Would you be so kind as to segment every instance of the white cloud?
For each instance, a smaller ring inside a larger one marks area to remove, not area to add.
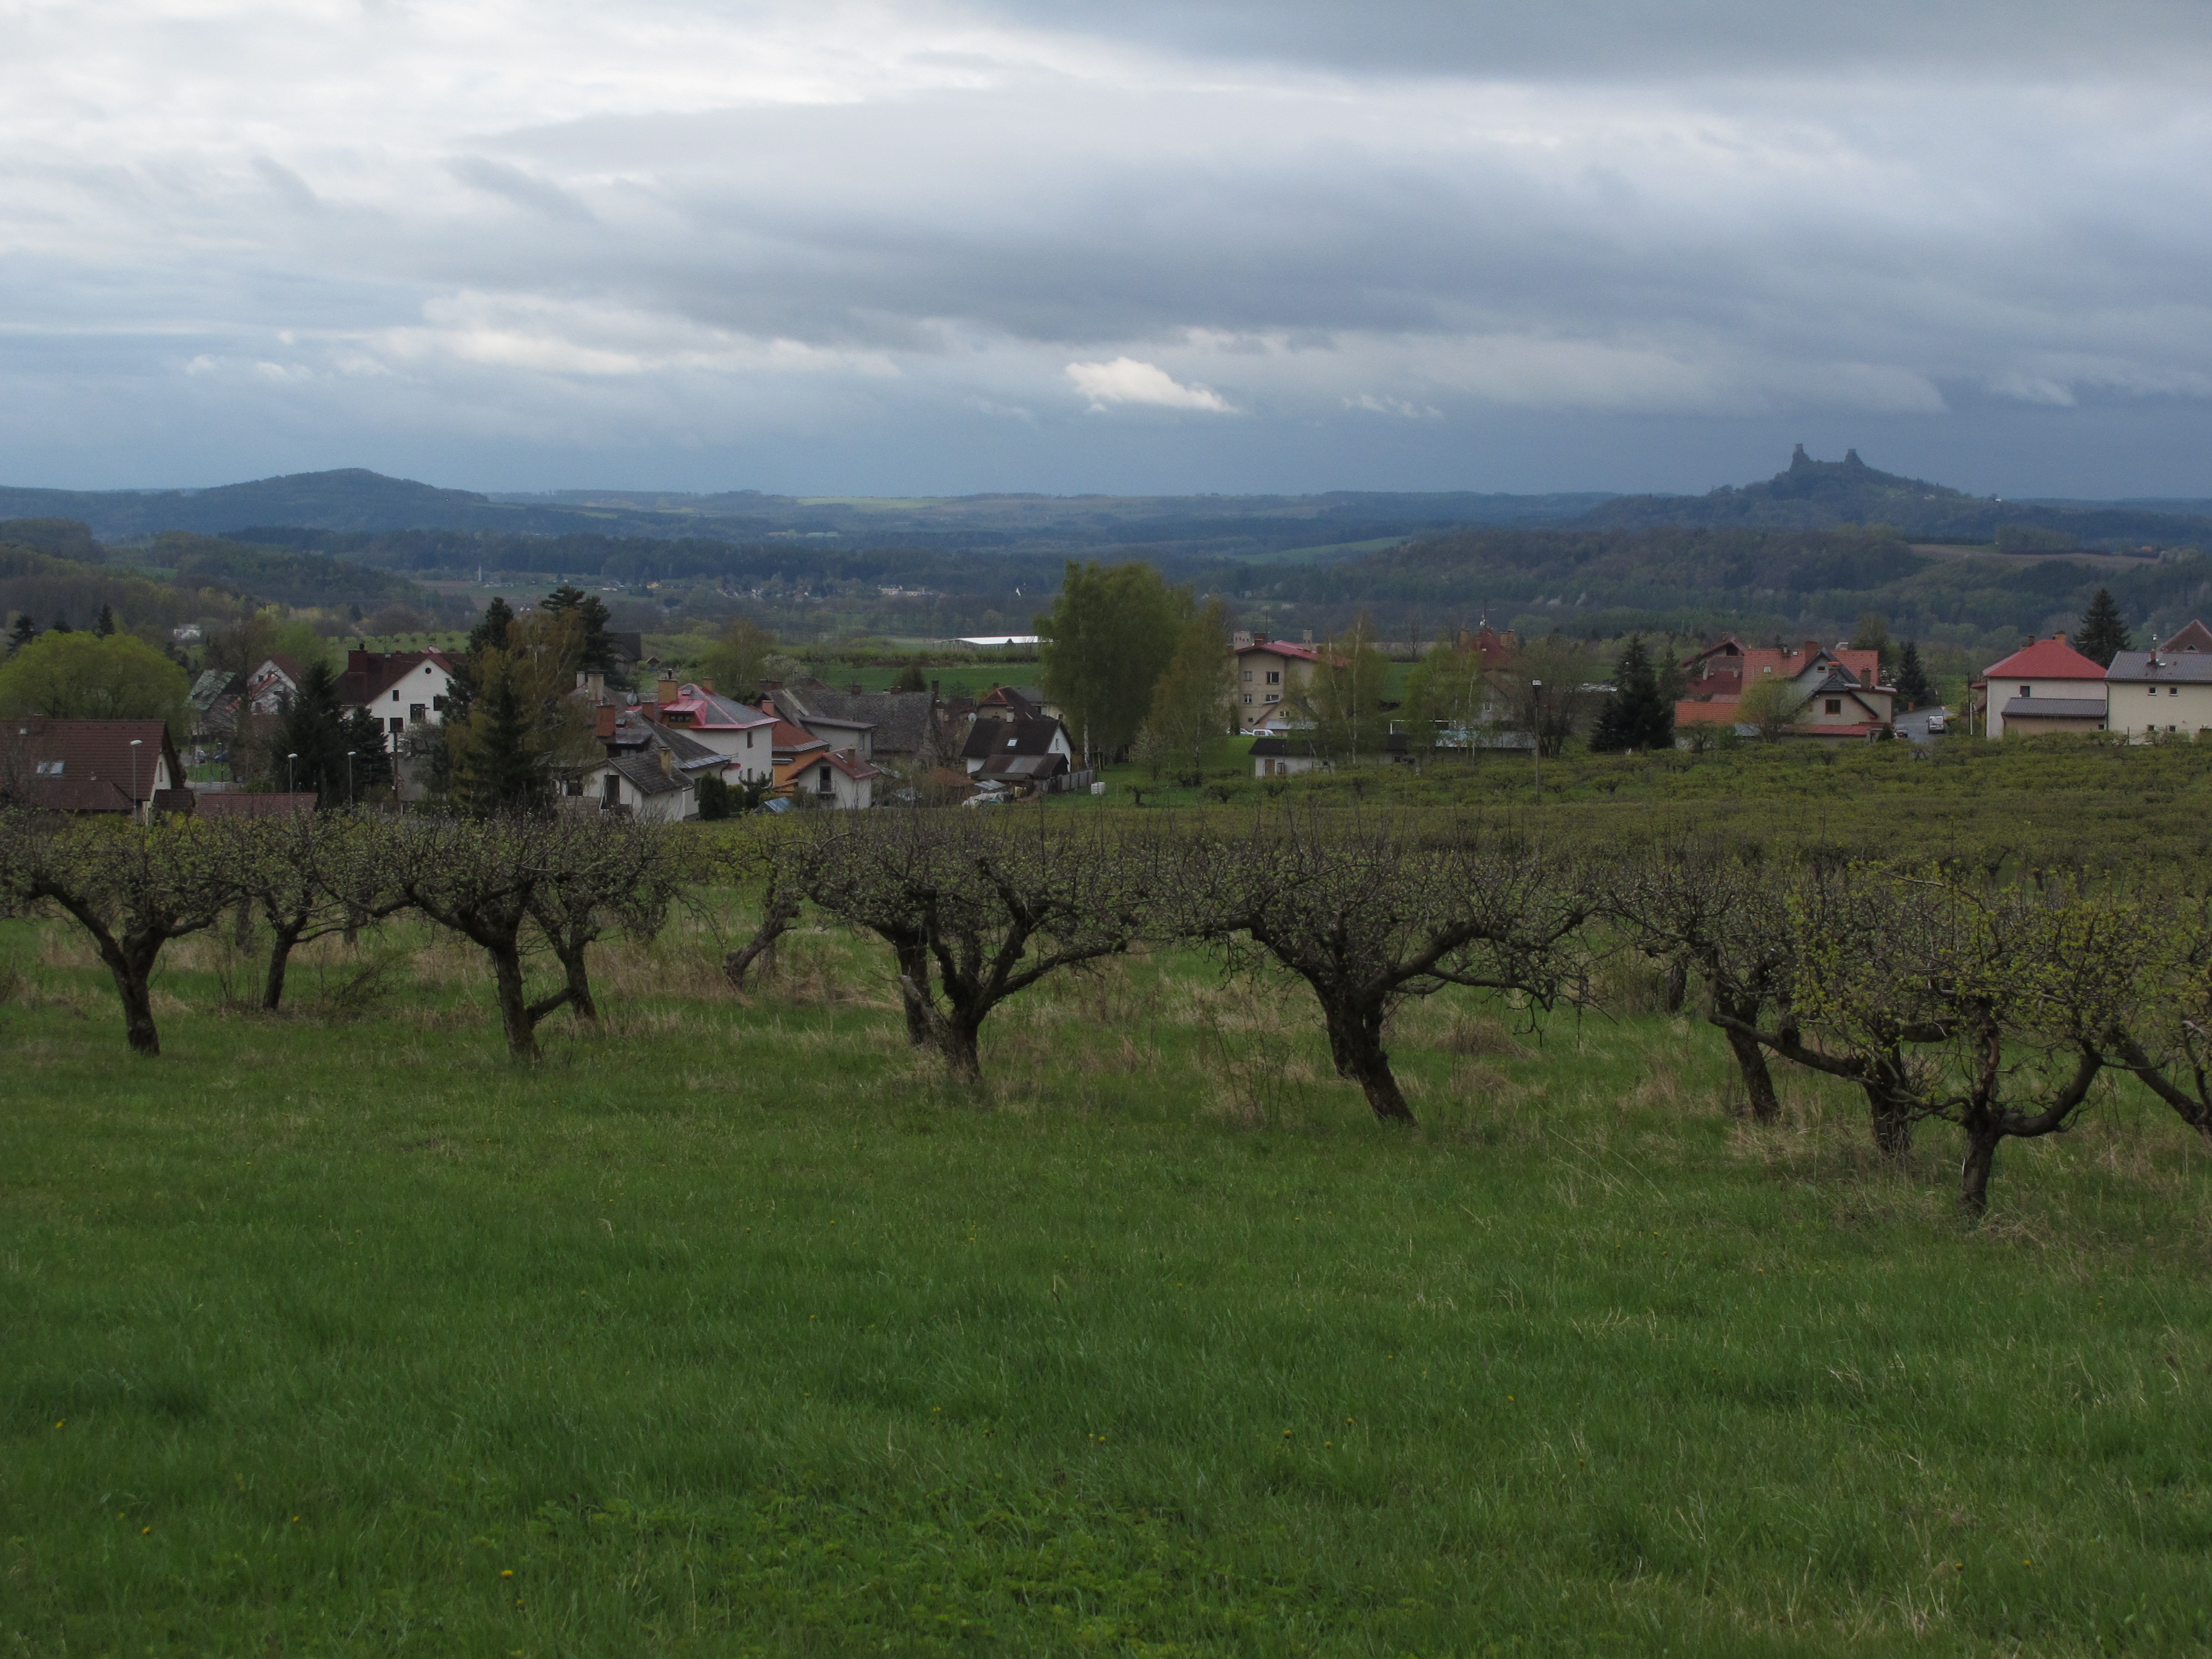
[[[1133,404],[1220,413],[1237,412],[1227,401],[1208,388],[1181,384],[1158,366],[1122,356],[1109,362],[1069,363],[1065,371],[1096,410],[1115,404]]]

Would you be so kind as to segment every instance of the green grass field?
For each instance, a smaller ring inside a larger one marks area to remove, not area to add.
[[[1787,1122],[1759,1129],[1734,1116],[1723,1049],[1703,1026],[1654,1012],[1649,980],[1623,969],[1607,988],[1620,1018],[1557,1021],[1540,1038],[1473,1000],[1415,1009],[1394,1044],[1423,1127],[1386,1131],[1332,1075],[1303,990],[1228,981],[1200,960],[1137,958],[1024,994],[986,1028],[984,1087],[962,1094],[906,1046],[882,961],[838,933],[804,933],[750,999],[720,985],[711,939],[687,919],[655,944],[602,953],[603,1031],[550,1022],[548,1060],[520,1072],[501,1055],[486,975],[471,952],[414,927],[312,952],[283,1018],[223,1012],[242,963],[215,939],[174,946],[157,991],[167,1053],[135,1062],[90,953],[55,925],[0,927],[11,988],[0,1017],[0,1650],[11,1655],[1260,1654],[2199,1654],[2212,1642],[2212,1160],[2160,1109],[2122,1091],[2068,1138],[2006,1147],[1988,1223],[1953,1220],[1948,1133],[1927,1130],[1909,1170],[1877,1168],[1850,1097],[1792,1079]]]

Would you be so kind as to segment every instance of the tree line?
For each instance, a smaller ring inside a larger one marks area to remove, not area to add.
[[[1664,971],[1670,1006],[1710,1024],[1729,1046],[1750,1118],[1778,1118],[1777,1066],[1838,1079],[1862,1092],[1874,1147],[1900,1159],[1923,1124],[1950,1123],[1963,1137],[1959,1203],[1980,1214],[2003,1142],[2064,1132],[2121,1077],[2133,1076],[2201,1135],[2212,1126],[2212,896],[2179,874],[2101,884],[2052,873],[2005,881],[1968,868],[1834,861],[1789,866],[1747,846],[1569,854],[1473,822],[1289,814],[1235,829],[1162,817],[1133,826],[1092,815],[1012,823],[960,812],[840,814],[708,835],[595,816],[403,816],[341,812],[201,822],[43,821],[19,812],[0,816],[0,898],[15,910],[64,916],[88,936],[116,985],[131,1048],[159,1054],[150,977],[167,942],[222,927],[264,952],[260,1006],[283,1007],[288,963],[301,945],[413,915],[483,951],[506,1045],[518,1060],[535,1056],[537,1026],[557,1009],[596,1022],[590,951],[611,933],[652,937],[678,902],[699,907],[728,939],[751,928],[722,964],[739,992],[808,909],[881,945],[908,1037],[966,1082],[982,1075],[981,1030],[996,1008],[1043,980],[1139,949],[1199,951],[1230,971],[1309,990],[1335,1068],[1384,1122],[1414,1121],[1389,1054],[1393,1018],[1412,1000],[1481,996],[1533,1028],[1558,1009],[1606,1016],[1601,965],[1621,957]]]

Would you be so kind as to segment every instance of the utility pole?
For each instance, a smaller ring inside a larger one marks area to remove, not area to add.
[[[143,739],[131,739],[129,744],[132,766],[131,802],[134,817],[138,817],[143,823],[148,815],[141,815],[137,787],[138,775],[138,751]]]
[[[348,788],[347,801],[349,807],[356,803],[355,778],[354,763],[356,751],[349,750],[345,754],[348,761]]]
[[[294,764],[297,758],[297,751],[291,751],[287,753],[287,793],[295,793],[294,772]]]

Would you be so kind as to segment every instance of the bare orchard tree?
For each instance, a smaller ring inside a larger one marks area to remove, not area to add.
[[[679,867],[666,832],[656,824],[617,817],[562,814],[550,822],[531,825],[531,836],[539,848],[544,867],[526,901],[527,914],[563,969],[568,1006],[578,1018],[596,1023],[599,1017],[587,970],[587,948],[612,927],[639,939],[659,933],[680,883]]]
[[[1796,908],[1800,969],[1790,1006],[1802,1030],[1794,1040],[1770,1044],[1790,1058],[1860,1083],[1882,1117],[1953,1121],[1966,1137],[1958,1203],[1968,1217],[1984,1214],[1996,1151],[2005,1139],[2062,1133],[2087,1103],[2113,1027],[2124,1014],[2148,931],[2141,908],[2056,884],[1994,889],[1936,874],[1913,877],[1860,866],[1809,881]]]
[[[543,1019],[575,998],[575,982],[571,977],[556,992],[532,1000],[526,991],[526,954],[542,940],[528,931],[565,871],[595,855],[589,836],[607,832],[607,825],[595,819],[572,823],[549,815],[479,819],[428,818],[404,821],[398,888],[408,905],[482,947],[492,963],[502,1028],[511,1054],[520,1060],[538,1056],[535,1028]]]
[[[0,890],[14,905],[32,908],[52,905],[89,934],[118,990],[131,1048],[149,1056],[161,1053],[149,981],[164,944],[216,925],[239,897],[237,874],[226,842],[187,818],[140,826],[117,817],[58,824],[10,812],[0,820]]]
[[[849,925],[877,934],[892,946],[909,1030],[939,1051],[954,1076],[970,1082],[980,1079],[979,1032],[994,1006],[1049,975],[1124,951],[1137,936],[1155,887],[1155,841],[1084,823],[1049,823],[1041,814],[1018,826],[957,811],[839,814],[799,844],[794,867],[806,897]]]
[[[1409,997],[1426,997],[1449,985],[1522,994],[1536,1010],[1586,995],[1589,959],[1583,927],[1597,902],[1582,872],[1565,862],[1466,829],[1425,829],[1391,821],[1338,821],[1317,816],[1259,827],[1247,838],[1194,838],[1182,848],[1173,900],[1165,908],[1184,935],[1218,942],[1236,964],[1270,963],[1305,981],[1319,1001],[1338,1075],[1358,1084],[1378,1119],[1413,1122],[1383,1041],[1392,1014]]]
[[[1790,924],[1786,882],[1771,867],[1719,852],[1683,849],[1626,860],[1613,867],[1605,879],[1605,907],[1641,950],[1668,963],[1669,1012],[1678,1011],[1684,999],[1676,977],[1686,965],[1693,967],[1709,990],[1708,1020],[1723,1032],[1738,1067],[1752,1117],[1770,1121],[1779,1115],[1778,1097],[1758,1030],[1762,1015],[1772,1012],[1783,1031],[1793,1029],[1786,1002],[1796,977],[1796,934]]]
[[[391,820],[375,814],[302,811],[276,817],[236,818],[210,826],[230,846],[245,902],[259,908],[270,929],[270,951],[264,979],[262,1008],[274,1013],[283,1006],[290,957],[299,946],[336,933],[351,942],[362,925],[386,918],[405,907],[392,857],[398,842]]]
[[[775,815],[757,814],[729,835],[699,850],[700,873],[714,885],[734,890],[740,902],[753,907],[758,921],[746,943],[724,952],[723,972],[731,986],[742,993],[754,968],[772,970],[779,942],[801,915],[804,901],[793,861],[796,831]]]
[[[2110,1034],[2110,1064],[2133,1073],[2201,1137],[2212,1143],[2212,897],[2154,888],[2131,895],[2131,902],[2160,919],[2137,959],[2136,989]]]

